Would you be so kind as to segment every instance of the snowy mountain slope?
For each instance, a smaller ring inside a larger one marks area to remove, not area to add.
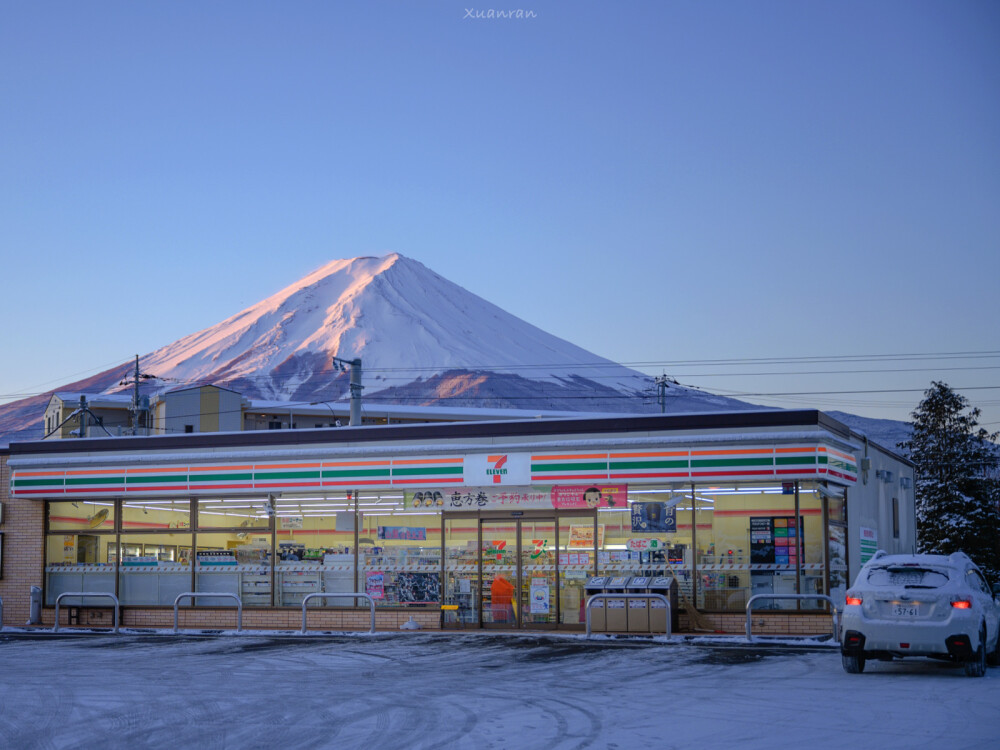
[[[531,380],[558,382],[573,375],[608,384],[611,388],[639,390],[647,386],[649,378],[548,334],[437,275],[415,261],[394,254],[383,257],[333,261],[276,294],[214,326],[185,337],[142,358],[143,370],[182,382],[242,382],[262,396],[272,398],[302,398],[331,388],[331,357],[362,358],[368,390],[407,383],[457,369],[530,372]]]

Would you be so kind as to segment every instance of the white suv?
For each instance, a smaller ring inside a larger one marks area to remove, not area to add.
[[[880,550],[862,568],[854,584],[847,592],[841,627],[841,650],[843,666],[848,673],[861,673],[869,657],[889,661],[906,656],[941,658],[963,663],[967,676],[984,676],[987,664],[996,665],[1000,660],[1000,602],[991,591],[980,569],[962,551],[949,555],[889,555]]]

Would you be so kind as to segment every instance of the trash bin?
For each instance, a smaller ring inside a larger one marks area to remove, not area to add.
[[[650,633],[649,615],[650,611],[650,599],[646,596],[627,599],[627,629],[629,633]],[[626,592],[630,594],[646,593],[651,579],[646,576],[635,576],[628,582]]]
[[[608,632],[628,632],[627,611],[627,601],[622,598],[609,598],[606,603],[605,621]],[[631,576],[612,577],[607,583],[606,592],[617,594],[626,593],[626,588]]]
[[[606,621],[606,600],[599,599],[589,604],[589,612],[591,628],[591,632],[606,632],[607,628]],[[584,588],[585,594],[588,600],[593,594],[604,593],[608,577],[598,576],[592,577],[585,583]]]
[[[37,625],[41,624],[42,594],[42,589],[37,586],[30,586],[30,596],[29,625]]]
[[[678,595],[677,580],[671,576],[658,576],[651,579],[648,586],[649,593],[662,595],[666,597],[670,605],[671,619],[671,632],[676,632],[679,628]],[[649,628],[651,633],[664,633],[666,629],[666,607],[662,601],[655,599],[650,599],[649,622]]]

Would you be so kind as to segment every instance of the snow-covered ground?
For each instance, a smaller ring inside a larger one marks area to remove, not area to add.
[[[578,636],[404,633],[369,636],[291,637],[248,635],[223,638],[119,636],[34,640],[0,638],[0,748],[324,748],[380,750],[423,748],[511,749],[628,748],[908,748],[994,748],[1000,736],[1000,669],[992,668],[984,679],[965,678],[961,668],[925,660],[870,665],[863,675],[845,675],[835,646],[798,650],[745,646],[735,639],[691,643],[601,639],[588,641]]]

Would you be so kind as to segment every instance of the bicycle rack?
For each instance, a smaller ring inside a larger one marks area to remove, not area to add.
[[[823,600],[829,603],[832,616],[833,628],[833,637],[836,642],[838,639],[838,611],[835,603],[832,598],[826,595],[816,594],[758,594],[750,597],[746,605],[746,635],[748,642],[753,640],[752,633],[752,624],[751,620],[753,603],[758,599],[787,600]]]
[[[586,637],[590,639],[591,633],[591,603],[596,600],[601,599],[653,599],[664,602],[666,608],[666,625],[665,634],[668,641],[672,638],[671,623],[672,615],[669,601],[666,596],[659,594],[615,593],[599,593],[591,596],[586,600],[585,608],[586,616]]]
[[[103,592],[63,592],[56,597],[55,608],[55,619],[53,632],[59,632],[59,622],[60,602],[65,597],[78,597],[82,598],[89,597],[100,597],[109,598],[114,601],[114,633],[119,633],[119,617],[120,603],[118,598],[113,593]]]
[[[302,626],[301,633],[306,633],[307,603],[310,599],[319,597],[326,598],[336,597],[357,599],[362,598],[367,599],[369,603],[371,614],[371,624],[369,634],[375,634],[375,604],[373,599],[369,594],[359,592],[353,593],[336,593],[314,592],[306,595],[302,601]]]
[[[236,601],[237,611],[237,632],[242,632],[242,601],[238,595],[230,592],[222,592],[218,593],[206,592],[186,592],[178,595],[174,602],[174,627],[173,632],[178,634],[179,603],[181,599],[188,598],[195,599],[209,597],[218,597],[231,598]]]

